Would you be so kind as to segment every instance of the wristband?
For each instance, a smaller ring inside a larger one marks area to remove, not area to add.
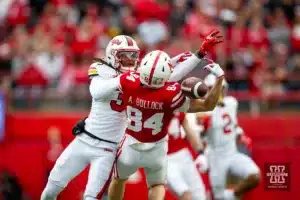
[[[200,59],[203,59],[205,55],[204,53],[199,51],[198,49],[194,54]]]

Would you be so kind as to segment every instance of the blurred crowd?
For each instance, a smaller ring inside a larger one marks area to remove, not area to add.
[[[0,65],[1,87],[9,90],[12,97],[16,100],[15,105],[28,107],[28,99],[32,99],[31,104],[38,107],[41,98],[54,99],[59,98],[63,101],[68,101],[71,96],[71,102],[79,102],[88,96],[87,87],[88,83],[87,70],[94,57],[99,57],[104,55],[105,46],[112,37],[119,34],[125,34],[133,36],[141,49],[141,56],[152,49],[161,49],[167,51],[172,57],[186,50],[195,50],[200,46],[202,38],[213,29],[219,29],[226,39],[210,56],[218,62],[227,71],[226,75],[233,89],[249,91],[253,96],[260,95],[266,96],[279,95],[284,95],[286,91],[300,90],[300,0],[295,0],[0,0]]]

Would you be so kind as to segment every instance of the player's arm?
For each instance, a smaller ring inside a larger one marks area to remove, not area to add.
[[[211,90],[208,93],[204,99],[191,99],[190,102],[190,107],[188,111],[189,112],[201,112],[210,111],[214,109],[218,102],[222,91],[222,83],[224,80],[224,72],[218,64],[214,63],[204,66],[206,67],[203,68],[209,71],[218,78],[215,84]]]
[[[185,116],[185,119],[183,121],[182,127],[184,130],[186,134],[186,138],[189,142],[195,151],[198,152],[203,151],[204,147],[203,144],[200,139],[194,132],[189,123],[188,119]]]
[[[175,82],[179,81],[190,72],[200,63],[202,59],[208,52],[212,50],[215,45],[222,42],[222,36],[219,35],[220,31],[215,30],[206,36],[200,48],[196,51],[195,55],[190,52],[186,52],[175,57],[171,59],[171,63],[174,68],[174,70],[169,79],[170,82]]]
[[[89,77],[91,78],[91,82],[89,88],[90,92],[92,97],[97,100],[104,99],[111,94],[111,93],[119,88],[120,77],[119,76],[114,78],[107,76],[104,71],[102,72],[101,70],[97,70],[97,63],[93,63],[90,67],[89,72]]]
[[[120,79],[119,77],[107,79],[105,79],[101,77],[94,77],[91,81],[89,89],[92,97],[97,100],[101,99],[105,99],[107,97],[113,92],[118,89],[119,85]]]
[[[222,91],[222,83],[224,79],[223,75],[222,77],[218,78],[218,79],[212,89],[210,90],[205,98],[206,99],[191,99],[190,102],[190,107],[188,111],[189,112],[201,112],[210,111],[214,109],[217,104]]]
[[[207,136],[209,128],[210,128],[211,124],[211,116],[210,114],[206,114],[198,113],[198,117],[200,120],[201,125],[203,126],[203,130],[200,133],[200,137],[204,138],[205,137]]]
[[[174,65],[174,70],[171,75],[169,79],[170,82],[175,82],[179,81],[189,73],[201,62],[201,58],[197,57],[195,54],[191,54],[185,61],[178,63],[175,67]]]

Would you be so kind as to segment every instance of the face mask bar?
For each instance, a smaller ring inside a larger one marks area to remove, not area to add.
[[[116,53],[116,55],[117,59],[120,64],[120,69],[123,73],[124,72],[131,70],[135,70],[139,56],[139,51],[135,51],[129,50],[130,51],[123,50]]]

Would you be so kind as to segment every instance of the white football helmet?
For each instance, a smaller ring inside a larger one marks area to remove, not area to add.
[[[109,43],[106,48],[106,62],[107,62],[115,68],[123,73],[127,71],[134,70],[136,69],[137,64],[139,56],[140,49],[138,47],[136,43],[130,36],[120,35],[115,37],[109,42]]]
[[[170,60],[171,60],[167,53],[164,52],[159,50],[155,50],[147,54],[142,60],[139,67],[140,77],[141,83],[149,87],[154,88],[159,88],[163,87],[169,78],[173,70]]]

